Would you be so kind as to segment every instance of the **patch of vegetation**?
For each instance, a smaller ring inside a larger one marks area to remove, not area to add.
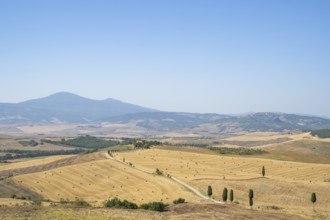
[[[72,146],[76,147],[93,149],[97,148],[98,149],[116,146],[116,145],[120,144],[120,142],[111,140],[105,140],[95,137],[87,135],[85,136],[81,136],[76,138],[70,139],[67,140],[63,139],[60,141],[55,141],[47,139],[42,139],[43,142],[48,143],[59,145],[63,145]]]
[[[33,199],[31,204],[37,206],[41,206],[42,204],[42,200],[38,199],[34,199],[34,201]]]
[[[61,198],[59,203],[63,205],[63,204],[67,204],[72,205],[76,207],[87,207],[91,206],[88,202],[82,199],[77,199],[73,201],[68,200],[68,199],[66,200],[62,198]]]
[[[71,204],[77,207],[89,207],[90,205],[88,202],[82,199],[78,199],[74,200]]]
[[[269,152],[260,149],[256,149],[246,148],[241,147],[237,148],[219,147],[211,147],[207,148],[209,149],[216,152],[220,154],[226,154],[243,155],[256,155],[265,154]]]
[[[199,143],[175,143],[165,142],[164,145],[172,146],[181,147],[194,147],[205,148],[210,146],[209,144]]]
[[[19,145],[20,144],[23,146],[32,146],[33,147],[38,146],[39,143],[34,140],[29,140],[31,141],[19,141]]]
[[[157,168],[156,169],[155,174],[158,175],[163,176],[164,175],[163,171],[162,171]]]
[[[267,209],[274,210],[279,210],[283,209],[283,208],[273,205],[271,206],[266,206]]]
[[[311,132],[311,135],[314,136],[318,136],[320,138],[330,138],[330,129],[318,129],[320,130],[315,130]]]
[[[118,198],[116,197],[112,199],[105,202],[104,206],[110,208],[114,208],[131,209],[137,209],[138,207],[135,203],[127,201],[127,200],[122,201]]]
[[[166,206],[168,206],[161,202],[151,202],[149,203],[142,204],[138,207],[141,209],[156,211],[163,212],[165,209]]]
[[[134,148],[141,149],[148,149],[152,146],[157,146],[162,144],[161,142],[157,141],[149,141],[144,140],[140,141],[135,141],[134,144]]]
[[[178,204],[185,203],[185,199],[181,198],[179,198],[173,201],[174,204]]]
[[[1,156],[0,157],[0,162],[5,162],[8,160],[10,160],[22,158],[28,158],[45,156],[62,155],[78,154],[84,152],[84,150],[80,149],[69,150],[65,150],[47,151],[42,151],[38,150],[34,151],[27,150],[11,149],[6,149],[4,150],[0,150],[0,152],[6,153],[5,155]]]

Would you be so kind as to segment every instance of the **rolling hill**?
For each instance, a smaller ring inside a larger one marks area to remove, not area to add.
[[[74,135],[87,133],[95,135],[102,135],[110,133],[125,135],[130,135],[135,132],[135,136],[139,130],[138,135],[151,135],[169,132],[174,132],[206,135],[233,134],[243,132],[267,131],[274,132],[296,130],[305,131],[326,128],[330,128],[330,119],[320,117],[291,114],[265,112],[248,114],[235,116],[231,115],[211,114],[203,114],[179,112],[165,112],[126,103],[114,99],[96,100],[89,99],[73,94],[65,92],[60,92],[44,98],[30,100],[16,104],[4,103],[0,103],[0,132],[9,133],[21,132],[25,129],[24,125],[60,125],[79,124],[83,126],[74,127],[56,128],[56,135]],[[48,127],[44,127],[36,133],[45,133],[46,130],[53,130]],[[119,124],[121,127],[120,132],[117,132]]]

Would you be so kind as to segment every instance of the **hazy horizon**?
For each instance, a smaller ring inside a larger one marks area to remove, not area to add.
[[[62,91],[73,93],[87,98],[99,100],[110,98],[150,108],[166,111],[229,114],[242,114],[252,112],[279,112],[330,117],[330,104],[327,100],[330,93],[330,42],[330,1],[239,1],[104,1],[100,0],[92,1],[13,1],[0,1],[0,72],[2,81],[0,103],[15,103],[47,96]]]

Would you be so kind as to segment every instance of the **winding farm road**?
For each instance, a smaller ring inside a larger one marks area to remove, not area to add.
[[[191,191],[196,195],[203,199],[210,200],[214,202],[214,203],[225,204],[224,202],[218,201],[208,197],[204,195],[199,191],[181,180],[180,180],[177,178],[173,176],[170,177],[176,182],[185,187]]]

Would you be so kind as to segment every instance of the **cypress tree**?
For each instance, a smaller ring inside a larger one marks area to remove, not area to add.
[[[262,170],[262,175],[264,178],[265,174],[265,167],[263,165]]]
[[[253,203],[253,200],[254,194],[252,189],[249,189],[249,204],[252,210]]]
[[[208,188],[207,193],[208,196],[212,196],[212,188],[209,184]]]
[[[314,206],[315,203],[317,199],[316,197],[316,193],[314,191],[311,195],[311,201],[313,204],[313,211],[315,211]]]
[[[234,200],[234,194],[232,188],[230,191],[230,201],[233,202]]]
[[[225,203],[227,200],[228,195],[228,191],[226,187],[223,189],[222,199]]]

